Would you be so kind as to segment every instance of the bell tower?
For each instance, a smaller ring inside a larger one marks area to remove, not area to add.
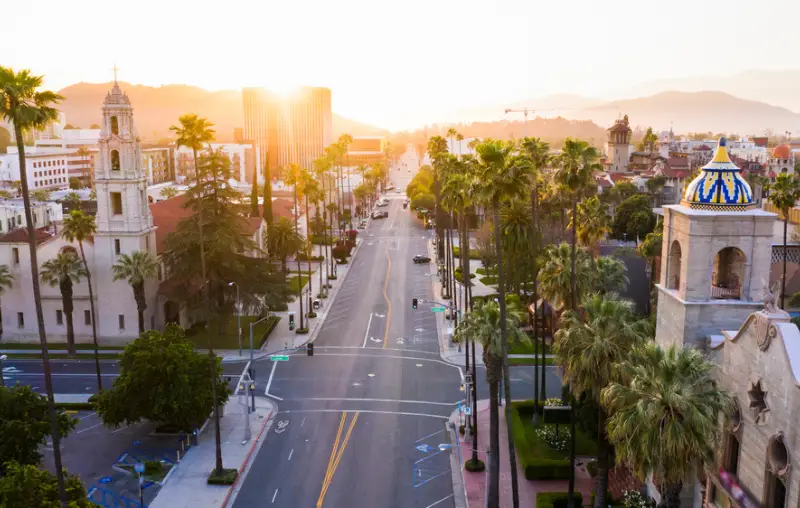
[[[709,335],[718,335],[721,330],[737,329],[749,314],[762,309],[770,275],[774,214],[758,208],[754,203],[750,187],[737,166],[730,161],[724,136],[719,142],[715,156],[688,186],[680,204],[664,206],[664,224],[661,263],[661,278],[658,285],[658,300],[656,342],[663,347],[674,344],[704,348]]]
[[[138,336],[136,305],[131,288],[126,281],[113,281],[112,267],[121,254],[131,255],[135,251],[149,252],[155,259],[156,255],[155,230],[147,196],[146,173],[142,167],[139,143],[135,128],[131,103],[127,95],[120,88],[115,78],[114,87],[107,93],[102,109],[102,129],[99,141],[99,156],[94,178],[95,189],[97,197],[96,234],[94,238],[95,268],[98,289],[97,316],[98,333],[105,338],[119,337],[129,339]],[[155,311],[156,281],[146,281],[147,308],[145,316],[146,329],[150,327],[150,317]]]

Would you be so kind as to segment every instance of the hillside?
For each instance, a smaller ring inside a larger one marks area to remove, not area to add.
[[[243,114],[241,92],[233,90],[211,92],[198,87],[183,85],[167,85],[157,88],[148,86],[119,83],[130,98],[134,107],[139,135],[144,139],[153,141],[170,136],[169,126],[175,124],[181,114],[192,112],[209,119],[215,126],[218,141],[232,141],[234,127],[243,127]],[[86,128],[93,123],[99,123],[102,103],[106,93],[112,86],[111,82],[98,84],[81,83],[70,86],[59,91],[65,98],[59,108],[66,114],[67,122],[75,126]],[[342,117],[333,113],[333,130],[334,138],[345,132],[355,136],[362,135],[385,134],[385,130]]]
[[[776,133],[796,129],[800,121],[800,115],[787,109],[755,101],[741,99],[725,93],[713,91],[691,92],[682,92],[670,91],[647,97],[611,102],[603,105],[580,110],[564,115],[571,118],[592,120],[600,125],[609,125],[626,113],[629,117],[632,125],[651,126],[657,129],[667,129],[672,122],[674,132],[725,132],[747,134],[760,134],[769,129]]]

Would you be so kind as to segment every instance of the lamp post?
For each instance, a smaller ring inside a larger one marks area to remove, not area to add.
[[[253,326],[269,318],[269,310],[267,307],[267,316],[260,319],[255,322],[250,322],[250,371],[249,375],[250,379],[250,383],[254,386],[255,378],[255,374],[253,366]],[[254,397],[255,391],[251,389],[251,394],[252,410],[255,411],[255,401]]]
[[[241,305],[239,289],[239,285],[235,282],[231,282],[227,285],[230,287],[235,285],[236,289],[237,322],[238,336],[239,356],[242,356],[242,340],[241,317]],[[252,343],[251,345],[251,361],[252,359]]]
[[[7,359],[7,355],[0,355],[0,387],[5,387],[5,383],[4,378],[2,374],[3,368],[3,362]]]

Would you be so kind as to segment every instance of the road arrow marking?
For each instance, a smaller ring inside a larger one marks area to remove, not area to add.
[[[444,451],[450,449],[454,445],[450,444],[444,444],[444,443],[438,445],[438,449],[441,451]]]
[[[373,337],[370,337],[370,340],[374,342],[379,343],[383,341],[381,339],[377,339]]]
[[[428,445],[423,443],[415,448],[421,452],[426,453],[433,449]]]

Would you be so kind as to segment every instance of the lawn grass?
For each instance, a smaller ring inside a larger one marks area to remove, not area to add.
[[[0,350],[21,350],[40,349],[40,344],[38,343],[25,344],[17,343],[4,343],[0,342]],[[67,342],[48,342],[48,348],[51,350],[67,349]],[[94,350],[94,345],[82,343],[74,345],[76,350]],[[98,349],[107,351],[124,350],[124,346],[99,346]]]
[[[223,336],[217,336],[218,325],[216,320],[212,320],[205,329],[198,327],[194,329],[187,330],[186,337],[194,343],[197,348],[206,349],[209,347],[209,333],[213,333],[212,337],[214,349],[238,349],[239,345],[237,327],[237,320],[236,316],[229,316],[225,333]],[[274,327],[273,320],[268,319],[259,323],[253,327],[254,348],[260,343],[262,338],[267,331]],[[242,338],[242,348],[249,348],[249,343],[250,323],[257,321],[262,317],[254,316],[241,316]]]
[[[497,276],[491,275],[486,275],[488,276],[481,277],[479,280],[482,284],[487,285],[495,285],[498,283]]]
[[[535,358],[509,358],[509,366],[534,366]],[[546,356],[545,361],[545,365],[557,365],[555,358],[547,357]],[[538,364],[541,365],[541,360],[539,357]]]
[[[513,342],[513,341],[509,343],[509,354],[534,354],[535,350],[533,341],[529,344],[518,342]],[[551,354],[551,346],[548,344],[544,344],[546,354]],[[541,339],[539,342],[538,353],[541,354]]]
[[[287,286],[291,294],[297,294],[304,285],[308,282],[309,278],[307,275],[294,275],[287,278]]]

